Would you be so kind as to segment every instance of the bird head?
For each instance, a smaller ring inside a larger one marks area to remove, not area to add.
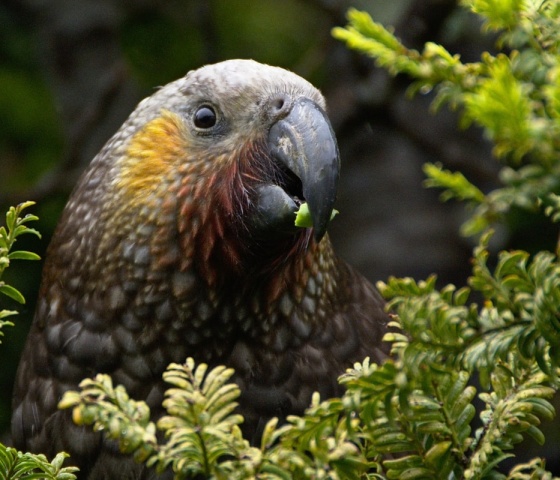
[[[318,243],[324,237],[335,201],[340,162],[336,140],[325,110],[324,97],[310,83],[290,71],[247,60],[230,60],[191,71],[185,77],[163,87],[142,102],[94,161],[84,181],[86,191],[89,180],[98,191],[100,183],[108,184],[102,204],[110,205],[112,222],[117,218],[129,241],[144,243],[140,236],[150,236],[149,257],[159,256],[161,263],[180,257],[184,265],[197,258],[201,265],[215,263],[237,270],[258,257],[278,261],[294,252]],[[308,204],[313,227],[307,230],[294,226],[295,214],[303,201]],[[108,176],[105,182],[100,182],[96,171]],[[122,227],[128,220],[136,227]],[[98,192],[93,197],[104,196]]]

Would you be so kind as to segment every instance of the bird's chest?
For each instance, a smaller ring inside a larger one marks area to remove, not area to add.
[[[98,304],[105,304],[104,313],[113,317],[114,330],[113,337],[119,348],[132,354],[150,355],[155,358],[161,358],[163,362],[183,362],[187,356],[192,356],[199,362],[215,363],[227,357],[241,337],[255,342],[266,337],[263,333],[271,330],[280,319],[278,314],[265,311],[258,293],[253,296],[243,294],[242,288],[213,289],[201,284],[194,273],[174,271],[165,276],[154,278],[133,292],[124,292],[121,285],[109,289],[104,293],[107,300]],[[117,302],[110,300],[116,297],[121,298]]]
[[[80,262],[74,254],[66,277],[51,285],[51,297],[61,299],[53,303],[65,306],[65,312],[52,312],[60,324],[49,338],[55,339],[49,347],[55,357],[80,367],[79,373],[93,374],[91,367],[111,374],[117,383],[123,384],[145,398],[150,398],[152,386],[161,384],[161,374],[170,363],[183,363],[188,356],[210,365],[226,364],[235,368],[243,378],[275,378],[261,368],[270,361],[256,356],[252,352],[268,352],[276,358],[292,359],[278,372],[291,372],[291,361],[299,355],[300,349],[316,331],[314,324],[317,309],[324,309],[321,283],[304,269],[297,275],[275,275],[265,279],[217,277],[213,284],[185,249],[177,248],[178,243],[156,229],[146,227],[100,249],[96,255],[105,261]],[[95,265],[95,271],[88,270],[88,265]]]

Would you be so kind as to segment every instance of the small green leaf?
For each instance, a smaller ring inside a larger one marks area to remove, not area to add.
[[[295,226],[302,228],[309,228],[313,227],[313,223],[307,202],[301,204],[299,209],[296,213]],[[330,220],[332,221],[339,212],[335,209],[332,210]]]
[[[418,455],[406,455],[399,458],[386,460],[383,463],[386,468],[391,469],[398,470],[402,470],[422,465],[422,458]]]
[[[302,228],[309,228],[313,226],[310,213],[309,208],[307,203],[303,203],[296,214],[295,225]]]
[[[437,469],[441,468],[441,463],[444,458],[450,450],[452,446],[452,441],[443,441],[434,445],[427,451],[425,455],[426,463],[430,466]]]
[[[33,252],[25,251],[14,251],[9,254],[8,257],[11,260],[40,260],[40,256]]]
[[[484,201],[485,196],[479,189],[466,179],[466,177],[460,172],[453,172],[446,170],[439,164],[426,163],[423,168],[424,172],[428,177],[423,184],[427,187],[436,187],[445,189],[441,195],[442,200],[445,201],[454,198],[465,201],[473,201],[476,203],[480,203]]]
[[[15,288],[5,284],[0,284],[0,293],[2,293],[6,295],[21,304],[25,304],[25,299],[21,293],[16,289]]]

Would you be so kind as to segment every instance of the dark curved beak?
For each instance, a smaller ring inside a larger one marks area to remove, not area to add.
[[[272,125],[268,137],[268,142],[271,154],[299,178],[302,184],[302,192],[305,200],[308,204],[312,222],[315,240],[320,241],[325,234],[330,220],[336,197],[340,166],[340,159],[336,139],[330,122],[324,110],[314,102],[307,98],[302,97],[295,100],[288,114]]]

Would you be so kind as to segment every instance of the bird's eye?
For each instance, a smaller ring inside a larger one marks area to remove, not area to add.
[[[213,127],[216,123],[217,119],[216,114],[213,108],[208,106],[202,106],[194,113],[194,124],[197,128],[206,129]]]

